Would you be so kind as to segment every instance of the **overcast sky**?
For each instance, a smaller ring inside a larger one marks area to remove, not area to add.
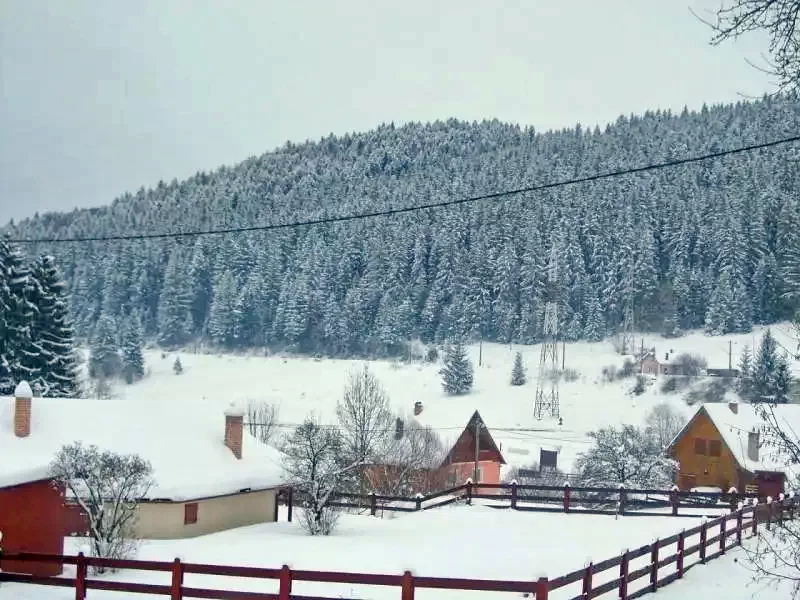
[[[758,60],[764,49],[763,38],[745,39],[735,45],[709,47],[709,30],[688,11],[690,6],[700,13],[718,6],[721,0],[365,0],[216,0],[68,0],[0,0],[0,222],[44,211],[105,204],[123,192],[234,163],[292,141],[365,130],[387,121],[497,118],[543,129],[608,122],[620,115],[658,108],[698,108],[704,103],[727,102],[773,90],[770,80],[744,61]]]

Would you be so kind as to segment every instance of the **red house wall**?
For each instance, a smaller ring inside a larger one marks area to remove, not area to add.
[[[5,553],[28,552],[55,554],[63,554],[65,529],[64,518],[64,491],[48,480],[28,483],[0,489],[0,529],[3,533],[2,547]],[[11,561],[1,561],[0,568],[4,571],[29,574],[40,576],[53,576],[62,574],[62,566],[57,564],[20,563]]]

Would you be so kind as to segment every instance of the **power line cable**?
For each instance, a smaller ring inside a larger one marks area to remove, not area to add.
[[[273,224],[177,232],[76,237],[68,238],[7,239],[8,242],[19,244],[41,244],[98,242],[182,238],[277,230],[353,221],[421,211],[513,196],[617,177],[704,161],[752,151],[764,149],[800,141],[800,134],[791,137],[690,157],[613,171],[605,172],[583,177],[564,180],[498,192],[406,207],[346,215]]]

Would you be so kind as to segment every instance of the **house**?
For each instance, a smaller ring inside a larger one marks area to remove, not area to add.
[[[506,464],[499,448],[479,413],[475,411],[462,432],[451,447],[440,464],[432,468],[412,469],[405,465],[397,464],[371,464],[365,470],[365,475],[372,489],[386,492],[391,491],[390,495],[403,494],[427,493],[460,485],[471,479],[477,483],[499,484],[501,467]],[[476,431],[478,442],[477,479],[475,478],[476,462]],[[492,493],[483,489],[480,493]]]
[[[658,375],[660,372],[660,364],[653,353],[646,353],[640,361],[640,374]]]
[[[449,487],[459,485],[470,479],[477,483],[500,484],[501,467],[506,464],[501,452],[484,421],[476,410],[446,456],[440,468]]]
[[[764,444],[764,422],[752,405],[735,402],[729,403],[707,403],[699,407],[691,419],[677,435],[669,446],[670,455],[679,462],[676,485],[684,491],[697,487],[715,487],[726,491],[732,487],[742,492],[748,489],[757,489],[760,495],[774,497],[784,491],[786,476],[795,470],[786,457],[779,456]],[[778,420],[793,431],[800,431],[800,405],[775,405],[775,413]]]
[[[144,401],[52,398],[33,398],[28,385],[23,382],[17,388],[14,398],[0,399],[0,456],[15,458],[0,462],[0,483],[8,484],[0,498],[0,525],[6,514],[32,494],[45,509],[30,517],[36,521],[14,525],[22,539],[7,531],[4,536],[4,549],[23,548],[32,551],[49,551],[57,542],[41,538],[44,527],[57,537],[76,532],[82,523],[72,498],[55,500],[52,486],[48,481],[49,465],[60,448],[76,441],[121,454],[137,454],[151,464],[154,484],[137,504],[137,533],[139,537],[153,539],[185,538],[252,524],[276,521],[277,517],[276,497],[283,484],[279,452],[260,443],[245,431],[243,411],[220,400],[149,399]]]

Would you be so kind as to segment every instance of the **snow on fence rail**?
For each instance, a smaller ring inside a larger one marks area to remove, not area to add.
[[[508,581],[414,576],[409,570],[400,575],[293,570],[285,564],[281,569],[185,563],[176,558],[173,562],[101,559],[86,557],[82,554],[67,556],[24,553],[0,555],[4,564],[30,562],[76,565],[76,577],[46,577],[0,572],[0,582],[12,582],[71,588],[75,589],[75,600],[86,600],[87,589],[167,596],[171,599],[202,598],[225,600],[333,600],[333,598],[292,594],[293,583],[300,582],[398,587],[401,600],[413,600],[418,589],[522,593],[533,600],[546,600],[557,597],[579,600],[613,594],[623,600],[638,598],[683,577],[690,568],[717,558],[741,543],[743,539],[756,534],[760,521],[769,529],[796,515],[797,503],[795,497],[784,499],[783,494],[777,501],[738,507],[736,511],[648,545],[625,551],[621,555],[583,567],[565,575],[553,578],[542,577],[534,581]],[[277,593],[229,590],[186,586],[185,575],[204,575],[277,580]],[[88,567],[164,572],[170,576],[169,583],[152,584],[103,580],[88,577]]]
[[[733,487],[728,493],[710,492],[683,492],[675,488],[671,490],[647,489],[626,489],[623,485],[614,488],[557,486],[506,484],[474,484],[469,481],[462,485],[427,495],[405,496],[386,496],[373,493],[367,494],[335,493],[329,501],[329,505],[341,508],[368,510],[374,517],[379,511],[412,512],[445,506],[464,499],[468,504],[477,499],[487,502],[488,506],[495,508],[509,508],[522,511],[557,512],[578,512],[588,514],[611,514],[615,513],[648,516],[675,516],[698,517],[706,515],[711,511],[717,516],[721,510],[735,510],[740,501],[759,498],[758,493],[739,494]],[[680,511],[694,508],[694,512]],[[702,509],[704,513],[698,514],[697,509]]]

